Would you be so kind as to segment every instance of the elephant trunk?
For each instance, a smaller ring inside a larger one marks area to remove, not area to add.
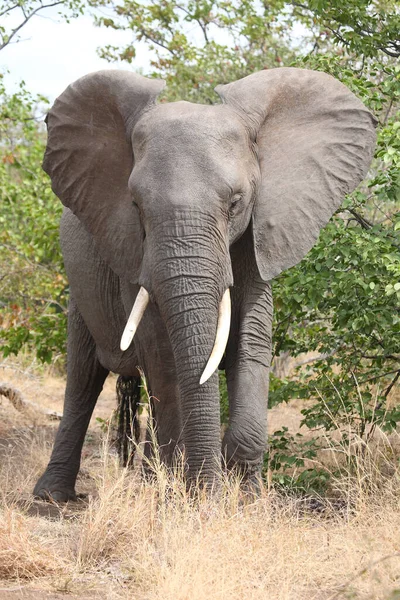
[[[189,215],[166,220],[150,234],[147,247],[152,249],[152,275],[151,290],[167,328],[174,356],[182,407],[182,438],[189,479],[194,480],[201,474],[202,481],[214,482],[220,467],[221,448],[220,435],[220,416],[218,375],[215,371],[205,383],[199,384],[215,343],[217,329],[219,306],[226,290],[232,283],[232,278],[227,237],[215,218]]]

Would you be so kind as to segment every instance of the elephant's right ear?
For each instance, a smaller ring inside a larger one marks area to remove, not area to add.
[[[133,167],[133,156],[131,144],[131,133],[140,116],[154,104],[157,97],[165,85],[164,81],[146,78],[127,71],[108,70],[89,74],[70,85],[57,100],[47,116],[48,139],[43,168],[51,177],[53,191],[68,208],[77,216],[92,235],[101,255],[117,274],[133,281],[137,280],[142,254],[142,231],[137,209],[133,207],[127,183]]]
[[[376,120],[359,99],[337,80],[326,73],[287,67],[257,72],[235,82],[216,88],[224,103],[230,105],[242,118],[256,143],[261,175],[253,212],[253,234],[255,254],[260,275],[266,281],[299,262],[311,248],[317,239],[321,228],[326,224],[345,196],[357,186],[366,174],[373,156],[376,136],[375,131]]]

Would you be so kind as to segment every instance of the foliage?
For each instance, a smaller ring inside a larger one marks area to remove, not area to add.
[[[272,478],[276,486],[301,494],[310,493],[321,495],[326,492],[331,475],[324,467],[306,466],[306,461],[313,465],[321,447],[321,441],[317,438],[308,438],[299,433],[294,435],[289,432],[288,428],[284,426],[279,430],[274,431],[269,437],[269,451],[265,455],[263,469],[268,478],[272,473]]]
[[[400,57],[400,44],[398,34],[400,27],[400,15],[397,0],[351,0],[344,5],[340,0],[327,1],[321,0],[310,0],[302,3],[293,2],[294,10],[293,14],[314,33],[315,44],[319,47],[320,43],[324,44],[324,40],[331,38],[336,47],[345,51],[350,55],[364,59],[372,58],[376,59],[379,50],[388,56],[396,58]]]
[[[152,3],[124,0],[120,3],[110,0],[98,0],[95,4],[112,12],[112,18],[101,16],[96,19],[99,25],[119,30],[131,30],[136,41],[144,41],[153,52],[151,76],[164,78],[167,82],[164,100],[173,101],[179,99],[212,104],[217,98],[213,90],[218,83],[230,81],[266,67],[277,66],[294,58],[295,46],[290,41],[293,33],[291,17],[284,14],[284,3],[279,0],[271,3],[261,13],[255,2],[247,0],[193,1],[162,0]],[[100,55],[109,60],[125,60],[131,64],[136,54],[134,42],[128,46],[120,48],[108,46],[100,50]]]
[[[44,107],[48,102],[43,96],[33,97],[22,82],[18,91],[8,95],[0,72],[0,175],[1,223],[0,240],[3,249],[0,260],[0,342],[3,355],[16,354],[24,347],[34,350],[39,360],[47,362],[65,354],[67,299],[67,285],[58,240],[58,224],[62,207],[51,191],[48,179],[40,167],[45,147],[45,136],[42,124]],[[83,13],[84,3],[80,0],[57,0],[46,2],[42,0],[0,0],[0,50],[20,40],[21,29],[36,16],[55,15],[68,21]]]
[[[0,268],[0,337],[3,355],[16,354],[26,345],[34,350],[40,360],[48,362],[58,354],[65,354],[65,332],[67,293],[67,283],[63,269],[58,240],[58,223],[62,209],[61,205],[51,191],[48,178],[41,169],[41,165],[45,144],[43,127],[35,116],[46,101],[43,97],[33,98],[22,83],[17,93],[7,95],[0,78],[0,193],[1,203],[0,226],[0,242],[2,249]]]

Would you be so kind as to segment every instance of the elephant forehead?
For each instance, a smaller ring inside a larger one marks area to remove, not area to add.
[[[212,106],[195,104],[181,101],[174,103],[157,105],[140,120],[133,131],[133,143],[135,148],[154,147],[165,148],[165,141],[172,141],[186,147],[200,143],[204,146],[211,146],[216,143],[229,144],[236,144],[245,139],[245,131],[244,127],[233,111],[228,107],[221,105]]]
[[[191,190],[191,196],[203,197],[205,188],[214,190],[217,195],[226,195],[226,190],[239,188],[244,185],[249,172],[248,165],[253,159],[246,129],[234,112],[230,108],[223,105],[211,106],[191,104],[185,101],[162,105],[157,105],[142,117],[132,134],[132,142],[134,157],[134,167],[129,182],[130,189],[137,199],[156,195],[162,197],[168,188],[169,196],[180,198],[182,194],[187,195],[189,186]]]

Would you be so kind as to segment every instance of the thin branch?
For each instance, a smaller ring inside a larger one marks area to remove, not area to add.
[[[31,271],[32,267],[30,265],[19,269],[15,269],[11,271],[4,273],[5,274],[0,273],[0,282],[1,282],[8,277],[13,277],[18,274],[24,272],[29,271],[27,272]]]
[[[386,389],[383,395],[386,399],[393,387],[396,383],[400,377],[400,368],[392,381]]]
[[[7,296],[3,296],[3,300],[7,303],[7,302],[11,302],[17,298],[21,299],[27,303],[25,305],[34,304],[38,307],[43,306],[42,316],[46,314],[47,309],[52,306],[58,306],[61,312],[68,315],[68,306],[60,303],[57,299],[37,297],[19,292],[15,292],[12,297]],[[58,297],[59,299],[66,290],[68,288],[65,288],[59,292]],[[22,320],[26,321],[26,317]]]
[[[297,2],[292,2],[292,5],[296,7],[301,8],[310,12],[311,12],[308,6],[305,5]]]
[[[400,57],[400,50],[398,51],[393,52],[388,50],[387,48],[380,46],[377,47],[389,56],[396,58]]]
[[[383,125],[384,126],[386,125],[389,118],[390,114],[393,104],[393,96],[390,100],[389,105],[386,111],[385,116],[383,120],[382,126]]]
[[[389,56],[396,58],[400,56],[400,49],[398,50],[396,49],[400,46],[394,42],[389,42],[396,50],[393,51],[384,46],[376,45],[377,49],[382,51]],[[349,46],[350,44],[339,32],[339,31],[332,28],[327,25],[326,24],[326,28],[334,34],[345,46]],[[372,42],[371,35],[366,31],[364,31],[360,28],[353,27],[354,31],[359,35],[364,38],[370,38]]]
[[[387,221],[388,220],[392,222],[394,221],[394,220],[391,215],[388,215],[372,198],[372,203],[377,211],[378,211],[385,216],[385,219],[383,219],[379,221],[375,221],[375,219],[373,219],[374,225],[381,225]],[[375,211],[374,216],[376,216],[376,212]],[[368,201],[371,198],[367,198]],[[396,212],[393,214],[396,215]]]
[[[53,7],[58,5],[63,4],[63,0],[57,0],[56,2],[49,4],[40,6],[27,15],[24,11],[22,5],[21,8],[25,18],[20,25],[13,30],[10,35],[6,36],[6,40],[0,46],[0,51],[6,47],[16,35],[27,23],[32,17],[41,11],[45,9]],[[3,39],[4,41],[4,36]]]
[[[16,4],[15,5],[11,7],[4,10],[5,11],[0,12],[0,17],[1,17],[6,14],[10,12],[16,8],[20,7],[18,6],[20,5]]]
[[[283,343],[284,339],[291,324],[292,311],[291,311],[288,317],[288,321],[287,325],[285,329],[281,335],[279,340],[276,345],[272,356],[271,361],[272,362],[277,355]]]
[[[377,49],[382,51],[389,56],[396,58],[400,56],[400,44],[396,41],[389,40],[387,46],[379,45],[375,44],[372,37],[375,32],[367,27],[366,25],[362,26],[360,24],[353,27],[353,31],[363,38],[368,38],[374,45]],[[331,27],[325,22],[323,27],[332,32],[347,48],[351,43],[343,37],[339,32],[339,30]],[[296,2],[291,2],[292,5],[307,11],[312,14],[316,11],[310,10],[309,6]]]
[[[326,29],[332,32],[344,45],[348,47],[349,46],[349,42],[344,38],[341,36],[337,30],[335,30],[327,25],[326,24]]]
[[[29,15],[30,14],[25,11],[25,8],[22,3],[20,7],[24,17],[26,18],[24,19],[28,19]]]
[[[385,401],[383,400],[382,400],[374,406],[374,415],[372,423],[372,426],[368,435],[367,436],[367,443],[369,438],[373,436],[376,427],[377,421],[376,419],[375,421],[375,415],[377,411],[381,409]],[[394,378],[387,388],[383,394],[383,396],[386,400],[389,394],[393,387],[396,383],[400,376],[400,369],[396,374]]]
[[[374,226],[373,225],[353,209],[348,208],[347,211],[351,213],[359,224],[360,224],[362,228],[367,230]]]
[[[153,43],[170,52],[173,56],[176,56],[176,52],[164,44],[162,42],[158,41],[147,32],[144,28],[138,27],[138,31],[147,39]]]
[[[362,384],[382,378],[387,376],[391,374],[397,373],[400,371],[397,369],[385,373],[379,374],[363,380],[363,381],[359,382]]]
[[[391,354],[385,355],[372,355],[360,354],[361,357],[370,360],[376,360],[389,359],[398,362],[400,361],[400,356],[395,355]]]
[[[6,360],[1,363],[0,364],[0,369],[5,369],[15,371],[13,372],[19,373],[30,379],[35,380],[39,380],[40,378],[39,376],[33,373],[32,368],[31,368],[35,361],[36,360],[33,360],[30,366],[26,369],[22,369],[14,363],[10,362],[8,357]]]
[[[291,312],[290,314],[285,317],[280,321],[276,324],[275,330],[277,331],[281,325],[287,321],[287,320],[291,318],[292,314]]]
[[[201,23],[203,22],[199,19],[195,18],[194,19],[199,25],[202,30],[206,45],[210,44],[209,39],[207,33],[207,24]],[[193,18],[193,15],[184,6],[177,4],[176,6],[186,14],[192,18]]]

